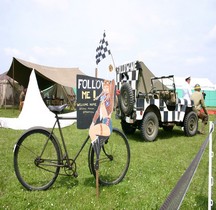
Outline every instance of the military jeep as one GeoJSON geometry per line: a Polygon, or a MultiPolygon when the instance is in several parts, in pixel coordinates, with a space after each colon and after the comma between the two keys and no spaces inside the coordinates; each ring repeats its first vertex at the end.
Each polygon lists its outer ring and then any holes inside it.
{"type": "Polygon", "coordinates": [[[135,61],[127,64],[122,65],[116,68],[116,87],[119,94],[117,98],[116,117],[121,120],[122,130],[127,134],[134,134],[137,128],[141,131],[142,138],[146,141],[153,141],[157,139],[158,133],[160,126],[165,131],[172,131],[175,125],[182,127],[186,136],[193,136],[197,133],[198,125],[198,119],[197,114],[193,111],[194,107],[193,102],[177,97],[176,89],[173,75],[159,77],[155,77],[150,70],[146,67],[144,63],[139,61],[135,61]]]}

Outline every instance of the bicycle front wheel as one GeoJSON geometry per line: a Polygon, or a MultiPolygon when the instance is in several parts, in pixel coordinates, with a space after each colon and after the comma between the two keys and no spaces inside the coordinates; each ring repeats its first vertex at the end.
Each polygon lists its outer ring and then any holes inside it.
{"type": "Polygon", "coordinates": [[[20,138],[16,144],[14,148],[14,165],[15,173],[17,177],[20,182],[26,189],[31,190],[45,190],[52,186],[56,179],[59,173],[60,167],[60,149],[57,142],[53,136],[47,130],[39,128],[34,129],[30,130],[23,134],[20,138]]]}
{"type": "MultiPolygon", "coordinates": [[[[122,181],[122,180],[125,176],[129,167],[130,159],[130,149],[128,141],[125,135],[119,130],[115,128],[113,128],[113,130],[109,138],[103,146],[102,146],[100,154],[99,167],[99,180],[100,184],[105,185],[112,185],[117,184],[122,181]]],[[[96,172],[94,169],[94,165],[96,161],[96,156],[93,147],[91,147],[90,150],[90,164],[91,170],[94,176],[96,177],[96,172]]]]}

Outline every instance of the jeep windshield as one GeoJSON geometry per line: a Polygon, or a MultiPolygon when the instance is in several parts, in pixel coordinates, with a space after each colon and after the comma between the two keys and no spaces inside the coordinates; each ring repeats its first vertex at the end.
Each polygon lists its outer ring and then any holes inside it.
{"type": "Polygon", "coordinates": [[[172,75],[168,76],[156,77],[151,78],[151,82],[152,88],[154,91],[167,90],[171,90],[175,92],[175,89],[174,76],[172,75]],[[155,88],[156,86],[157,88],[157,89],[155,88]]]}

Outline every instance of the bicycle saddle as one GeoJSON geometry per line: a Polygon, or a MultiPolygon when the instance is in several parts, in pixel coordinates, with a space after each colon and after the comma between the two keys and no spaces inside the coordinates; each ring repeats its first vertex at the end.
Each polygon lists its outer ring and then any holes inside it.
{"type": "Polygon", "coordinates": [[[63,104],[63,105],[56,106],[50,105],[48,107],[50,111],[55,112],[60,112],[66,108],[67,104],[63,104]]]}

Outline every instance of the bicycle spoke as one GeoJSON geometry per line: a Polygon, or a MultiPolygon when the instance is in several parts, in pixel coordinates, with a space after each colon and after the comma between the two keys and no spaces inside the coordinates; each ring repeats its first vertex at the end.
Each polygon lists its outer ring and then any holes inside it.
{"type": "Polygon", "coordinates": [[[38,130],[33,130],[26,133],[20,138],[15,148],[14,157],[14,165],[16,174],[18,179],[24,187],[30,190],[43,190],[49,188],[54,182],[58,175],[59,171],[59,162],[60,156],[59,152],[58,147],[54,138],[45,130],[40,129],[38,130]],[[49,135],[50,139],[48,140],[49,135]]]}
{"type": "MultiPolygon", "coordinates": [[[[129,166],[130,158],[130,150],[129,145],[127,139],[123,133],[116,129],[113,129],[113,131],[107,143],[103,145],[100,155],[99,166],[99,175],[100,173],[99,179],[100,183],[106,185],[110,185],[119,183],[124,177],[125,176],[129,166]]],[[[93,150],[92,148],[91,155],[91,166],[93,170],[92,170],[95,176],[94,165],[96,158],[93,150]]]]}

